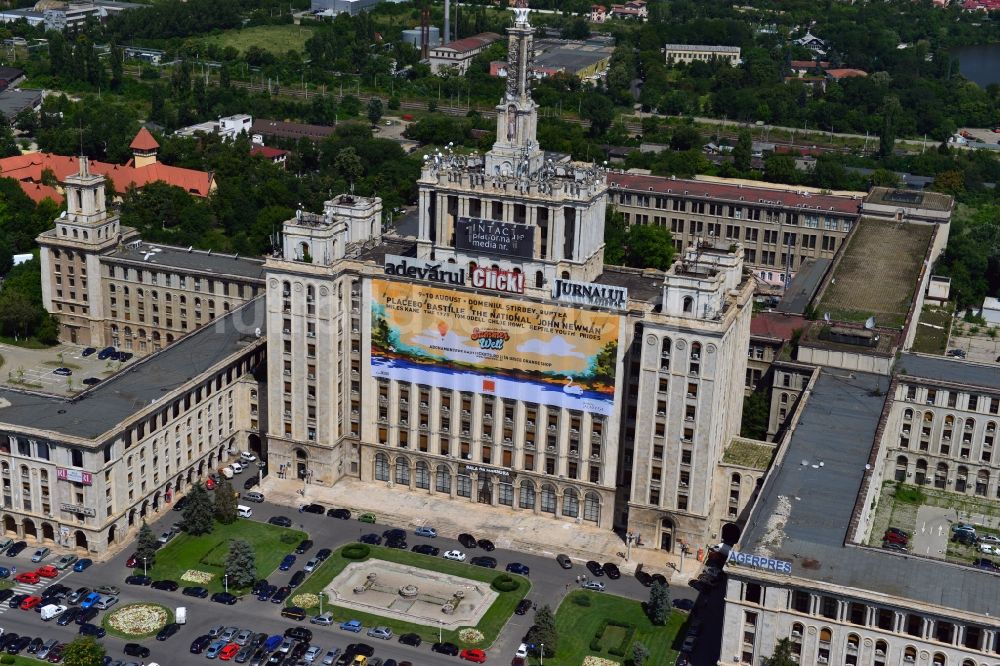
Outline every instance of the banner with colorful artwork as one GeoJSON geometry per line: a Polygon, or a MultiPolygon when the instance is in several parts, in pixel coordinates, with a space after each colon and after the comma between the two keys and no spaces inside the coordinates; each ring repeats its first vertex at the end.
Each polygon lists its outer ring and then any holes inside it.
{"type": "Polygon", "coordinates": [[[608,416],[613,412],[620,318],[613,314],[437,288],[420,284],[375,280],[372,284],[372,316],[371,359],[373,376],[550,405],[608,416]]]}

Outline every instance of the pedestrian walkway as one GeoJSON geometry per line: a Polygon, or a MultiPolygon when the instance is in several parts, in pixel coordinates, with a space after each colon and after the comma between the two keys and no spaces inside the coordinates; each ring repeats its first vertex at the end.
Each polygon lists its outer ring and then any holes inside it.
{"type": "Polygon", "coordinates": [[[487,507],[438,497],[425,491],[383,490],[379,485],[345,477],[332,487],[304,484],[301,480],[283,479],[270,475],[264,478],[261,489],[269,502],[295,507],[314,502],[328,507],[347,508],[356,514],[368,512],[375,514],[379,523],[411,529],[424,525],[434,526],[442,536],[453,536],[465,532],[493,540],[496,547],[552,557],[562,552],[579,561],[595,560],[615,563],[625,572],[633,573],[639,563],[647,573],[662,573],[674,583],[684,583],[696,576],[701,564],[687,557],[681,572],[681,558],[652,548],[633,546],[626,561],[626,545],[617,534],[585,523],[551,518],[500,506],[487,507]]]}

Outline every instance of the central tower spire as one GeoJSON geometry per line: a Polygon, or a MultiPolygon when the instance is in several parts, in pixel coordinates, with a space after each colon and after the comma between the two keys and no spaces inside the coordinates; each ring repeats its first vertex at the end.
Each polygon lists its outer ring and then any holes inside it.
{"type": "Polygon", "coordinates": [[[515,177],[519,179],[530,179],[542,166],[543,154],[538,145],[536,136],[537,122],[537,107],[531,97],[530,86],[530,66],[533,59],[533,29],[529,22],[528,15],[530,11],[525,0],[519,0],[514,9],[514,23],[508,30],[509,36],[506,93],[497,106],[497,140],[485,157],[486,174],[493,176],[515,177]]]}

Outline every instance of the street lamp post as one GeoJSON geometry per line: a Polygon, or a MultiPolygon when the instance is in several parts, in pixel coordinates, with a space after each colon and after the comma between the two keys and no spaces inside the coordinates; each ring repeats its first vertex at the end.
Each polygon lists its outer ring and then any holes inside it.
{"type": "Polygon", "coordinates": [[[144,576],[147,575],[147,558],[145,557],[143,557],[144,572],[144,576]]]}
{"type": "Polygon", "coordinates": [[[228,574],[224,574],[224,581],[225,591],[228,595],[228,574]]]}
{"type": "Polygon", "coordinates": [[[540,666],[544,665],[544,643],[540,643],[541,648],[539,652],[540,664],[540,666]]]}
{"type": "Polygon", "coordinates": [[[439,643],[443,642],[443,620],[439,620],[439,643]]]}
{"type": "Polygon", "coordinates": [[[323,613],[323,604],[324,596],[325,596],[324,592],[319,592],[318,597],[319,595],[320,609],[320,615],[324,614],[323,613]]]}

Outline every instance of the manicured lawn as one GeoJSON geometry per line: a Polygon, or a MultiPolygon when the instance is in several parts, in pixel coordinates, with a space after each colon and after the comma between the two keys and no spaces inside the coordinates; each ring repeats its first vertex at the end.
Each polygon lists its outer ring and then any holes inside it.
{"type": "MultiPolygon", "coordinates": [[[[284,556],[292,552],[299,541],[307,537],[307,533],[255,521],[239,519],[231,525],[216,524],[211,534],[194,537],[182,532],[167,545],[157,552],[155,565],[149,569],[149,575],[155,579],[169,579],[177,581],[179,585],[201,585],[213,592],[224,590],[224,565],[230,539],[242,539],[250,543],[256,550],[258,577],[267,577],[278,565],[284,556]],[[212,581],[206,584],[183,581],[181,576],[190,569],[214,574],[212,581]],[[281,540],[284,535],[291,535],[286,543],[281,540]]],[[[238,592],[230,586],[230,592],[238,592]]]]}
{"type": "MultiPolygon", "coordinates": [[[[503,572],[451,561],[401,550],[370,545],[371,553],[366,560],[377,559],[400,563],[483,582],[489,584],[503,572]]],[[[522,576],[510,575],[521,584],[517,590],[510,592],[501,592],[476,627],[485,637],[484,641],[473,646],[483,648],[491,645],[521,599],[525,597],[530,589],[530,581],[522,576]]],[[[366,628],[379,625],[388,626],[397,634],[415,632],[426,641],[436,642],[439,636],[437,628],[425,625],[413,624],[324,603],[323,612],[332,612],[338,622],[351,619],[360,620],[366,628]]],[[[290,597],[305,593],[319,594],[351,561],[341,556],[342,547],[317,569],[290,597]]],[[[453,642],[462,647],[474,645],[463,643],[458,636],[458,631],[445,630],[442,635],[444,640],[453,642]]],[[[319,607],[308,609],[311,615],[319,615],[319,607]]],[[[287,605],[293,605],[290,598],[287,605]]]]}
{"type": "MultiPolygon", "coordinates": [[[[683,639],[681,628],[688,618],[685,614],[672,612],[667,624],[661,627],[652,624],[643,611],[640,602],[604,593],[581,590],[577,590],[570,593],[559,606],[556,617],[559,640],[556,656],[545,659],[545,663],[554,666],[579,666],[587,655],[594,655],[622,663],[631,658],[631,645],[636,641],[642,642],[651,652],[646,663],[664,666],[674,663],[678,655],[678,648],[683,639]],[[634,633],[623,627],[608,624],[599,639],[600,651],[590,650],[590,644],[606,619],[634,626],[634,633]],[[625,657],[610,654],[608,650],[621,644],[630,632],[632,637],[625,649],[625,657]],[[590,605],[580,605],[588,601],[590,605]]],[[[531,663],[536,664],[538,659],[532,658],[531,663]]]]}
{"type": "Polygon", "coordinates": [[[284,55],[287,51],[292,50],[300,52],[304,51],[305,43],[313,34],[313,28],[308,26],[286,25],[273,25],[269,26],[257,26],[233,30],[229,30],[217,35],[206,37],[204,41],[224,48],[230,46],[241,52],[245,52],[253,45],[276,54],[284,55]]]}

